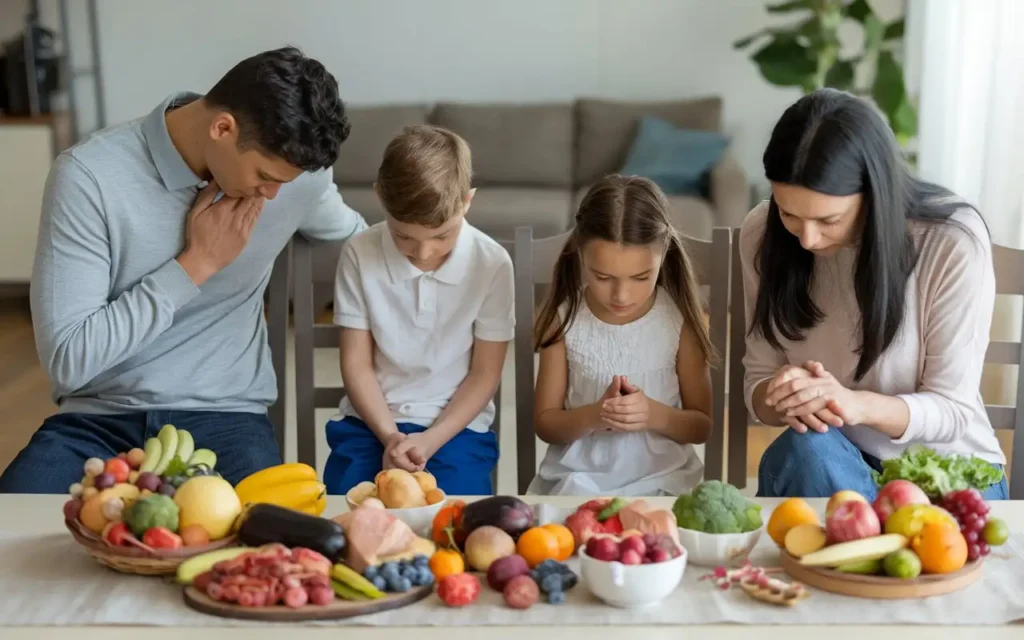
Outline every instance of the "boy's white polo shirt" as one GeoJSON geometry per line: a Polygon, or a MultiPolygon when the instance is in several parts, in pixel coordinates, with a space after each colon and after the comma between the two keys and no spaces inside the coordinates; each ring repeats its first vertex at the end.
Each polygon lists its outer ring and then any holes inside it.
{"type": "MultiPolygon", "coordinates": [[[[442,266],[434,272],[422,272],[398,250],[385,222],[378,223],[348,240],[341,253],[336,277],[334,322],[337,326],[371,331],[375,344],[374,370],[395,421],[431,426],[468,374],[474,338],[489,341],[511,341],[514,335],[514,289],[512,261],[507,251],[496,241],[464,221],[452,252],[442,266]]],[[[487,432],[494,419],[494,400],[466,427],[477,432],[487,432]]],[[[346,396],[339,406],[341,416],[359,416],[346,396]]]]}

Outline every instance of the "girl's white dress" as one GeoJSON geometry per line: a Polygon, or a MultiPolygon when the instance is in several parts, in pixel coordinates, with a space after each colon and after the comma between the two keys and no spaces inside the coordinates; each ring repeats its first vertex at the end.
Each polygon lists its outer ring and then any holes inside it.
{"type": "MultiPolygon", "coordinates": [[[[642,317],[627,325],[610,325],[595,317],[585,302],[581,304],[573,323],[567,330],[565,337],[568,365],[568,384],[564,408],[572,409],[598,402],[616,375],[625,375],[630,383],[640,388],[649,398],[673,407],[682,408],[676,364],[683,318],[667,291],[659,287],[651,310],[642,317]]],[[[597,430],[568,445],[549,445],[537,474],[529,486],[528,493],[550,495],[638,496],[677,495],[691,491],[703,478],[703,465],[693,445],[683,445],[650,431],[629,433],[597,430]]]]}

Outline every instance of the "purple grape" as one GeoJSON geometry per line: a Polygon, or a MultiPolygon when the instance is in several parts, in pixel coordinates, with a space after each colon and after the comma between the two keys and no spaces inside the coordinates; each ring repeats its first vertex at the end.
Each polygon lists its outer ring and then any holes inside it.
{"type": "Polygon", "coordinates": [[[94,481],[94,485],[97,490],[103,490],[112,487],[117,482],[112,474],[104,472],[96,476],[94,481]]]}
{"type": "Polygon", "coordinates": [[[148,490],[153,492],[157,492],[161,486],[161,482],[159,477],[157,474],[150,472],[141,472],[138,477],[135,484],[141,490],[148,490]]]}
{"type": "Polygon", "coordinates": [[[173,497],[175,493],[175,489],[174,486],[168,483],[164,483],[158,488],[158,493],[171,497],[173,497]]]}

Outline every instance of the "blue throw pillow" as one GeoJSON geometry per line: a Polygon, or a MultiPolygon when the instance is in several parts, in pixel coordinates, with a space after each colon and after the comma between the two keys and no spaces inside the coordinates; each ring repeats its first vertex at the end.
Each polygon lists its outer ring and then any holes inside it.
{"type": "Polygon", "coordinates": [[[637,133],[621,172],[625,175],[638,175],[652,180],[668,195],[701,195],[701,187],[704,176],[717,163],[728,146],[729,139],[718,132],[680,129],[658,118],[646,116],[641,119],[637,133]]]}

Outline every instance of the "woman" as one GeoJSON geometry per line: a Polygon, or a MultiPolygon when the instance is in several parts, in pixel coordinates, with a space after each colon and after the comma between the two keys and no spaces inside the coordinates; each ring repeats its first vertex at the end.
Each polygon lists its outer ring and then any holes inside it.
{"type": "MultiPolygon", "coordinates": [[[[990,236],[981,214],[949,191],[911,176],[903,163],[890,128],[869,104],[847,93],[825,89],[805,96],[787,110],[774,129],[762,161],[772,188],[771,198],[754,209],[742,224],[740,243],[748,331],[744,361],[746,404],[752,415],[766,425],[790,427],[766,450],[759,467],[759,496],[827,497],[846,488],[873,500],[877,490],[870,471],[916,442],[944,454],[974,455],[1001,467],[1006,461],[986,414],[979,388],[993,310],[995,289],[990,236]]],[[[983,492],[987,499],[1007,499],[1006,477],[983,492]]]]}

